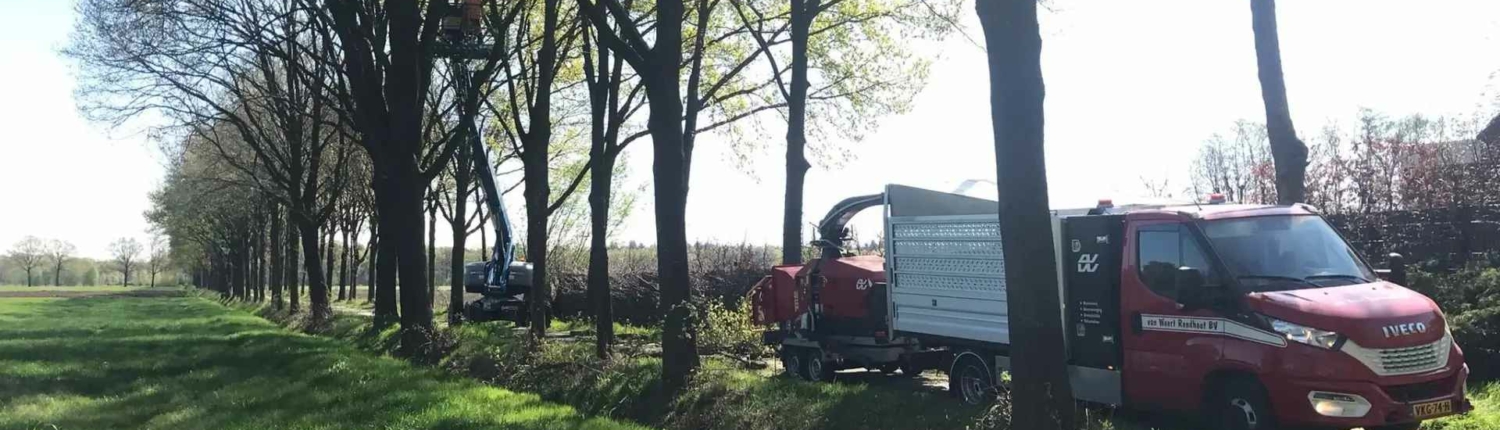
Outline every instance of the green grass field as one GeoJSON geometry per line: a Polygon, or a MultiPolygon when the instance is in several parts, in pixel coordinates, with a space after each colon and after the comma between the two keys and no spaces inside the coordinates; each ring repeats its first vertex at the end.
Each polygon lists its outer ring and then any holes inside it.
{"type": "Polygon", "coordinates": [[[117,292],[124,292],[134,290],[139,290],[145,287],[134,286],[130,287],[114,286],[55,286],[47,285],[41,286],[9,285],[0,285],[0,292],[16,292],[39,291],[69,291],[92,292],[108,293],[117,292]]]}
{"type": "Polygon", "coordinates": [[[288,332],[260,318],[195,297],[147,298],[106,296],[83,298],[0,298],[0,429],[397,429],[560,428],[613,429],[633,426],[580,415],[574,408],[541,401],[537,396],[512,392],[359,351],[345,342],[288,332]]]}

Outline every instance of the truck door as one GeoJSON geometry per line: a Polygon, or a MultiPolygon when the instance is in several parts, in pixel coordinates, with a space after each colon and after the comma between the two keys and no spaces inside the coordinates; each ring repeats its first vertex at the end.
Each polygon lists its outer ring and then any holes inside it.
{"type": "Polygon", "coordinates": [[[1186,226],[1176,221],[1129,221],[1127,228],[1126,257],[1121,272],[1121,323],[1124,328],[1124,390],[1127,403],[1176,410],[1192,410],[1199,406],[1199,387],[1208,371],[1221,355],[1222,340],[1215,332],[1223,330],[1211,310],[1183,311],[1177,301],[1176,274],[1180,267],[1199,269],[1210,284],[1219,280],[1201,245],[1186,226]]]}
{"type": "Polygon", "coordinates": [[[1124,215],[1095,215],[1063,218],[1063,264],[1068,357],[1075,398],[1116,406],[1121,403],[1121,385],[1122,345],[1120,335],[1120,291],[1121,269],[1124,245],[1124,215]]]}
{"type": "Polygon", "coordinates": [[[1121,365],[1121,350],[1119,334],[1119,288],[1121,260],[1123,245],[1123,215],[1102,215],[1067,218],[1063,224],[1068,238],[1064,245],[1069,246],[1065,279],[1068,315],[1069,355],[1070,362],[1075,365],[1103,369],[1112,369],[1121,365]]]}

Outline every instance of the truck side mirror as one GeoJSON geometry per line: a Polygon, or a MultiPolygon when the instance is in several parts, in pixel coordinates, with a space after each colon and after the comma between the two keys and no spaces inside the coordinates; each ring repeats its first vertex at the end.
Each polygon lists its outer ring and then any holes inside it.
{"type": "Polygon", "coordinates": [[[1211,304],[1212,296],[1205,286],[1205,280],[1202,272],[1195,268],[1187,266],[1181,266],[1175,274],[1175,285],[1178,301],[1185,310],[1201,309],[1211,304]]]}
{"type": "Polygon", "coordinates": [[[1407,274],[1406,265],[1403,254],[1393,253],[1388,254],[1387,269],[1383,270],[1377,270],[1377,275],[1381,278],[1389,282],[1405,286],[1407,283],[1407,274]]]}

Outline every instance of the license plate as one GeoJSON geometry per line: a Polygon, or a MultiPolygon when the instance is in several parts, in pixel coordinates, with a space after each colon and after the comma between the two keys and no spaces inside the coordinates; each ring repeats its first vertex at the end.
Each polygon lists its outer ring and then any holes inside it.
{"type": "Polygon", "coordinates": [[[1413,415],[1417,418],[1426,418],[1441,415],[1451,414],[1453,411],[1453,401],[1450,399],[1413,405],[1413,415]]]}

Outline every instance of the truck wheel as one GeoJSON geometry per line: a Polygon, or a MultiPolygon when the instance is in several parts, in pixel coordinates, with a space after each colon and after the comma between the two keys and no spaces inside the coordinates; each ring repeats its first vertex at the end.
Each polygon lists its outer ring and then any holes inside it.
{"type": "Polygon", "coordinates": [[[1208,405],[1207,416],[1218,424],[1212,427],[1229,430],[1272,430],[1278,428],[1264,390],[1258,382],[1249,379],[1237,378],[1228,380],[1219,386],[1219,393],[1211,397],[1208,405]]]}
{"type": "Polygon", "coordinates": [[[995,399],[996,391],[989,371],[982,359],[972,356],[962,356],[956,361],[949,374],[949,387],[951,393],[967,404],[976,406],[992,403],[995,399]]]}
{"type": "Polygon", "coordinates": [[[834,371],[832,367],[822,359],[822,355],[820,351],[816,349],[808,349],[802,359],[805,370],[803,373],[805,378],[809,381],[816,382],[831,382],[834,378],[834,371]]]}
{"type": "Polygon", "coordinates": [[[898,364],[886,364],[878,366],[878,369],[881,373],[889,375],[891,374],[895,374],[900,367],[898,364]]]}
{"type": "Polygon", "coordinates": [[[807,379],[803,376],[802,353],[795,349],[788,347],[784,347],[781,356],[783,367],[783,375],[797,379],[807,379]]]}

